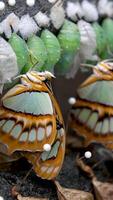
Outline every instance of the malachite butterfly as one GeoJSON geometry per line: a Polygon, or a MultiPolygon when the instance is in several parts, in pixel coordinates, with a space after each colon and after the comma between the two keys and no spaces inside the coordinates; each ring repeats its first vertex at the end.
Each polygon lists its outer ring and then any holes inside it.
{"type": "Polygon", "coordinates": [[[33,165],[33,168],[37,175],[44,179],[54,179],[58,174],[61,168],[63,162],[65,150],[65,133],[62,115],[49,83],[51,78],[54,77],[51,72],[41,72],[31,71],[24,75],[21,75],[21,84],[18,84],[11,89],[3,96],[1,100],[0,117],[0,151],[1,153],[0,158],[4,155],[3,159],[0,159],[0,162],[4,160],[8,162],[15,160],[23,156],[33,165]],[[50,149],[48,152],[43,149],[45,144],[49,145],[50,149]]]}
{"type": "MultiPolygon", "coordinates": [[[[80,145],[85,146],[86,146],[93,142],[98,142],[103,144],[108,147],[108,148],[113,149],[113,63],[108,60],[99,63],[95,66],[93,68],[93,74],[84,81],[80,86],[77,92],[77,101],[72,107],[70,115],[69,127],[73,130],[77,138],[81,139],[81,141],[80,145]]],[[[71,144],[68,143],[70,146],[71,144]]]]}

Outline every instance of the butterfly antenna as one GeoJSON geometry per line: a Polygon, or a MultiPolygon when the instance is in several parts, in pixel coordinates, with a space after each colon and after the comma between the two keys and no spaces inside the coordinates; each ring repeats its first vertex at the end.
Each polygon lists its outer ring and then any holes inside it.
{"type": "Polygon", "coordinates": [[[36,61],[35,65],[34,63],[32,67],[29,67],[31,68],[27,71],[30,72],[34,69],[32,68],[36,68],[34,67],[40,62],[36,61]]]}
{"type": "Polygon", "coordinates": [[[89,165],[85,164],[84,160],[84,156],[80,157],[79,158],[79,154],[77,154],[76,161],[77,164],[80,169],[86,173],[87,173],[87,175],[91,178],[95,177],[95,175],[93,171],[93,170],[89,165]]]}
{"type": "Polygon", "coordinates": [[[19,78],[23,77],[22,73],[21,75],[19,75],[15,77],[12,78],[12,80],[21,79],[19,78]]]}
{"type": "MultiPolygon", "coordinates": [[[[103,61],[104,63],[109,62],[111,62],[109,61],[113,62],[113,58],[109,58],[111,59],[107,59],[103,61]]],[[[112,53],[112,55],[113,55],[113,54],[112,53]]]]}
{"type": "Polygon", "coordinates": [[[92,68],[92,69],[96,66],[89,64],[83,63],[79,64],[83,67],[92,68]]]}
{"type": "Polygon", "coordinates": [[[19,191],[21,186],[25,181],[32,171],[33,170],[33,166],[32,166],[25,176],[21,182],[22,183],[17,184],[12,187],[12,194],[15,198],[19,193],[19,191]]]}
{"type": "MultiPolygon", "coordinates": [[[[26,180],[31,173],[33,169],[33,166],[32,166],[24,177],[20,183],[13,186],[12,189],[12,194],[14,197],[18,197],[16,196],[20,193],[19,192],[21,186],[26,180]]],[[[35,162],[38,162],[40,159],[40,155],[38,159],[37,158],[36,156],[35,162]]],[[[22,155],[23,155],[23,154],[22,153],[22,155]]]]}

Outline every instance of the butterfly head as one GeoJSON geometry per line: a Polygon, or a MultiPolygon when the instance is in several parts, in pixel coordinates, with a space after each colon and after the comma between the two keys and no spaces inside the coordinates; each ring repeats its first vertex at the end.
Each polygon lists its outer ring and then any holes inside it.
{"type": "Polygon", "coordinates": [[[27,84],[28,86],[30,82],[34,83],[39,83],[47,81],[53,79],[51,78],[55,78],[55,77],[52,73],[48,71],[43,72],[29,71],[31,72],[27,72],[26,74],[19,76],[21,77],[21,81],[25,86],[27,84]]]}
{"type": "Polygon", "coordinates": [[[113,60],[109,59],[110,60],[105,60],[98,63],[94,68],[94,74],[98,75],[97,76],[101,73],[101,76],[103,74],[104,75],[108,74],[113,76],[113,60]]]}
{"type": "MultiPolygon", "coordinates": [[[[80,87],[84,87],[93,83],[97,81],[104,80],[113,80],[113,59],[109,59],[107,60],[102,61],[98,63],[96,63],[98,64],[94,66],[89,64],[89,65],[87,66],[92,67],[93,71],[93,74],[87,79],[85,79],[87,80],[83,82],[80,87]]],[[[83,66],[85,66],[84,64],[83,66]]]]}

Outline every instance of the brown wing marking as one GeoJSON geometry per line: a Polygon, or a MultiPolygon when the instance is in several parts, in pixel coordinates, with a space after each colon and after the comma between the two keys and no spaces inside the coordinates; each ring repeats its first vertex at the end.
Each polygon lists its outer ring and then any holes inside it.
{"type": "Polygon", "coordinates": [[[23,113],[16,113],[12,111],[8,112],[6,109],[2,108],[0,112],[0,142],[6,145],[7,146],[7,150],[6,154],[8,154],[9,155],[18,150],[19,151],[29,151],[33,152],[37,151],[41,151],[43,150],[43,146],[46,142],[47,143],[52,145],[56,137],[56,119],[54,115],[50,116],[52,115],[38,116],[38,117],[30,115],[27,115],[23,113]]]}
{"type": "Polygon", "coordinates": [[[86,146],[90,144],[90,143],[94,141],[102,143],[105,145],[107,145],[107,147],[113,149],[113,127],[112,123],[113,117],[113,107],[108,107],[100,104],[94,103],[89,102],[81,100],[78,100],[74,107],[73,108],[71,114],[70,123],[70,127],[74,130],[75,130],[77,134],[84,137],[84,145],[86,146]],[[91,122],[91,116],[93,120],[92,124],[91,122]],[[85,109],[87,109],[86,115],[85,113],[85,109]],[[111,120],[111,124],[110,126],[110,122],[111,120]],[[89,109],[89,113],[88,111],[89,109]]]}
{"type": "MultiPolygon", "coordinates": [[[[60,129],[57,134],[58,134],[56,139],[53,145],[53,147],[56,142],[59,142],[59,146],[56,157],[53,157],[49,158],[49,155],[47,159],[48,160],[42,160],[42,154],[44,153],[28,153],[26,152],[23,154],[27,159],[33,166],[35,173],[36,171],[37,176],[42,177],[40,178],[51,180],[49,179],[54,179],[58,174],[62,166],[63,160],[64,160],[65,146],[65,134],[62,130],[64,130],[62,127],[61,131],[59,134],[60,129]]],[[[50,154],[51,153],[47,154],[50,155],[50,154]]]]}

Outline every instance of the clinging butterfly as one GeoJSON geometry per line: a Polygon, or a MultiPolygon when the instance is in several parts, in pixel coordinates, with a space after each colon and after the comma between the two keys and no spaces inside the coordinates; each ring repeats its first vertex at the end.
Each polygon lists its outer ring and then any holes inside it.
{"type": "Polygon", "coordinates": [[[42,178],[47,179],[52,179],[56,177],[59,172],[61,168],[64,157],[65,149],[65,134],[63,121],[61,112],[54,96],[48,82],[51,78],[55,77],[49,72],[41,72],[31,71],[26,74],[21,76],[21,84],[18,84],[11,89],[5,94],[1,100],[0,117],[0,152],[9,158],[13,160],[13,156],[16,157],[16,153],[19,157],[23,156],[26,157],[28,161],[32,164],[36,174],[42,178]],[[44,146],[49,146],[49,151],[45,151],[44,146]]]}
{"type": "Polygon", "coordinates": [[[76,132],[77,136],[78,137],[82,137],[82,145],[86,146],[93,142],[99,142],[105,145],[109,148],[113,149],[113,63],[108,61],[103,61],[94,66],[93,70],[93,74],[86,80],[81,84],[77,92],[77,100],[75,104],[73,106],[71,110],[70,118],[69,127],[76,132]]]}

